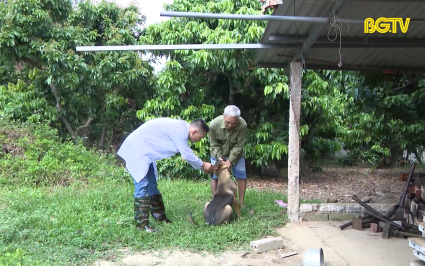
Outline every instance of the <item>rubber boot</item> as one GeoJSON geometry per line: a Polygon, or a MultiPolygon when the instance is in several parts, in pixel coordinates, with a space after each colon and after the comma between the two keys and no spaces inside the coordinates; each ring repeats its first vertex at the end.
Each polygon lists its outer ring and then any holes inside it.
{"type": "Polygon", "coordinates": [[[150,227],[149,224],[149,215],[150,197],[141,197],[139,198],[135,197],[134,200],[134,216],[136,223],[136,225],[137,229],[142,230],[149,232],[157,232],[157,230],[150,227]]]}
{"type": "Polygon", "coordinates": [[[161,194],[156,195],[150,196],[150,208],[151,214],[156,220],[160,221],[164,221],[167,223],[171,223],[171,221],[166,218],[165,209],[164,202],[163,204],[163,199],[161,194]]]}

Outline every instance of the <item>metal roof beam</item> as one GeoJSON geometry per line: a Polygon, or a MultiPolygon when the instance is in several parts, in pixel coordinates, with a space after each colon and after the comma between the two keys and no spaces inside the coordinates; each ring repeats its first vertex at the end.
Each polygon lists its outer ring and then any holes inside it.
{"type": "MultiPolygon", "coordinates": [[[[250,43],[248,44],[191,44],[169,45],[136,45],[114,46],[77,46],[75,51],[79,52],[113,51],[131,51],[154,50],[205,50],[228,49],[274,49],[297,48],[301,47],[303,43],[265,44],[258,44],[250,43]]],[[[363,43],[359,42],[355,43],[346,43],[342,46],[347,49],[354,48],[413,48],[418,47],[422,48],[425,47],[425,40],[407,40],[403,43],[398,41],[393,43],[389,42],[369,43],[363,43]]],[[[327,41],[327,42],[313,44],[312,48],[334,49],[339,47],[339,43],[327,41]]]]}
{"type": "MultiPolygon", "coordinates": [[[[228,19],[251,20],[279,21],[286,21],[309,22],[318,23],[326,25],[329,21],[329,18],[325,17],[314,17],[292,16],[264,15],[257,15],[235,14],[213,13],[184,12],[170,11],[161,11],[159,16],[182,17],[194,18],[211,19],[228,19]]],[[[364,24],[364,20],[340,19],[339,18],[338,22],[344,22],[356,24],[364,24]]]]}
{"type": "Polygon", "coordinates": [[[77,46],[76,49],[77,52],[107,51],[128,51],[151,50],[185,50],[222,49],[275,49],[290,48],[299,47],[299,45],[290,44],[286,45],[278,44],[259,44],[249,43],[247,44],[189,44],[167,45],[136,45],[114,46],[77,46]]]}
{"type": "MultiPolygon", "coordinates": [[[[306,69],[325,70],[329,70],[352,71],[364,71],[381,72],[396,73],[400,72],[409,73],[425,73],[425,68],[408,68],[398,67],[396,68],[390,67],[370,66],[372,67],[361,66],[345,65],[347,64],[342,65],[341,68],[336,65],[324,64],[307,64],[306,69]]],[[[256,66],[263,68],[282,68],[286,67],[287,63],[265,63],[259,62],[256,66]]]]}
{"type": "MultiPolygon", "coordinates": [[[[373,37],[354,37],[344,36],[341,40],[342,44],[348,44],[346,43],[355,44],[385,44],[389,43],[393,44],[420,43],[424,43],[425,39],[411,39],[403,38],[373,37]]],[[[308,36],[302,36],[288,35],[270,34],[268,39],[271,43],[269,44],[284,44],[304,42],[307,40],[308,36]]],[[[313,44],[324,43],[336,43],[336,41],[329,40],[327,36],[320,36],[313,44]]]]}
{"type": "MultiPolygon", "coordinates": [[[[293,57],[292,61],[296,61],[300,59],[301,58],[301,54],[303,54],[308,50],[310,49],[313,44],[320,36],[322,32],[328,24],[315,24],[312,32],[304,42],[302,46],[299,51],[296,52],[296,53],[293,57]]],[[[328,17],[333,16],[334,12],[337,14],[341,11],[347,2],[346,0],[337,0],[334,5],[328,12],[328,17]]],[[[285,73],[289,74],[289,70],[290,62],[285,68],[285,73]]]]}
{"type": "MultiPolygon", "coordinates": [[[[345,48],[397,48],[418,47],[422,48],[425,47],[425,39],[404,39],[380,37],[344,37],[341,39],[342,47],[345,48]]],[[[309,36],[301,36],[297,37],[292,35],[278,35],[274,34],[269,36],[270,44],[280,44],[285,45],[296,44],[301,46],[300,42],[305,42],[309,36]]],[[[340,44],[339,41],[333,41],[329,40],[327,36],[320,36],[314,43],[310,48],[338,48],[340,44]]]]}

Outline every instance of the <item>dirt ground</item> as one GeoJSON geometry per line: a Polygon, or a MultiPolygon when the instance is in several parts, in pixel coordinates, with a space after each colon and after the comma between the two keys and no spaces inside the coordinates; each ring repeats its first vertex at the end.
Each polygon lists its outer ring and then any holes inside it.
{"type": "MultiPolygon", "coordinates": [[[[329,167],[322,167],[323,172],[314,172],[308,171],[307,177],[300,180],[300,198],[304,200],[318,200],[329,203],[344,202],[344,203],[353,202],[350,197],[355,194],[361,199],[372,198],[371,202],[380,203],[396,203],[401,195],[405,181],[399,181],[399,173],[408,173],[409,170],[395,169],[381,169],[371,170],[370,168],[348,167],[333,168],[329,167]]],[[[249,176],[247,184],[248,188],[253,188],[261,190],[269,190],[283,192],[287,195],[287,179],[274,177],[269,176],[255,177],[249,176]]]]}
{"type": "Polygon", "coordinates": [[[135,253],[125,252],[123,257],[115,261],[101,260],[97,261],[91,266],[148,266],[159,265],[172,266],[176,265],[195,266],[216,266],[220,265],[233,266],[268,266],[281,265],[302,266],[304,252],[308,249],[323,248],[325,266],[363,266],[367,265],[382,266],[388,266],[409,265],[409,261],[416,260],[406,238],[398,238],[382,239],[381,233],[372,233],[366,229],[359,231],[349,228],[341,231],[338,227],[342,222],[292,222],[277,230],[279,234],[284,240],[284,248],[255,255],[251,250],[236,252],[226,252],[217,255],[207,254],[201,254],[175,250],[171,252],[167,251],[162,253],[154,252],[135,253]],[[282,255],[294,252],[298,254],[290,257],[282,258],[282,255]]]}

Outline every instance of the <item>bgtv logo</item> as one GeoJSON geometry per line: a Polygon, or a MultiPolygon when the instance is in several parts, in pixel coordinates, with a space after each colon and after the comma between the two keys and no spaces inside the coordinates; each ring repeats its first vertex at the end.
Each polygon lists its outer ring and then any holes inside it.
{"type": "Polygon", "coordinates": [[[386,18],[382,17],[374,21],[374,19],[370,18],[365,19],[364,24],[364,32],[367,33],[373,33],[376,31],[380,33],[386,33],[388,32],[393,33],[397,33],[397,24],[399,24],[400,28],[400,30],[404,33],[406,33],[408,29],[410,21],[410,18],[406,18],[404,23],[402,18],[386,18]]]}

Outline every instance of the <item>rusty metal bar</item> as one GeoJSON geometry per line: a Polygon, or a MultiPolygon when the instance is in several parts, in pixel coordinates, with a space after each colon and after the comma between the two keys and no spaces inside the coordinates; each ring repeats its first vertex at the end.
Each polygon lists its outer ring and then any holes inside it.
{"type": "Polygon", "coordinates": [[[364,207],[366,212],[380,220],[384,221],[389,223],[397,228],[402,229],[400,230],[405,230],[405,228],[404,227],[393,222],[383,215],[365,203],[359,199],[355,195],[351,198],[354,200],[362,206],[364,207]]]}
{"type": "Polygon", "coordinates": [[[403,209],[405,202],[406,196],[409,189],[413,174],[413,173],[415,169],[416,163],[413,163],[410,170],[407,181],[402,194],[400,197],[399,201],[395,206],[394,204],[385,217],[388,218],[392,217],[394,215],[398,208],[402,207],[403,209]]]}
{"type": "MultiPolygon", "coordinates": [[[[362,223],[365,223],[373,221],[376,218],[371,218],[372,216],[368,214],[365,215],[360,217],[363,221],[362,223]]],[[[339,226],[340,230],[342,230],[350,226],[352,226],[353,222],[354,221],[349,221],[351,222],[348,222],[344,224],[339,226]]]]}

